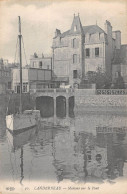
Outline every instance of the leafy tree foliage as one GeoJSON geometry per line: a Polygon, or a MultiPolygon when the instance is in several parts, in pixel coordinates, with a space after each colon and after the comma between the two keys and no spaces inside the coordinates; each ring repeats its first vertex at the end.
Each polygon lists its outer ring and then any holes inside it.
{"type": "Polygon", "coordinates": [[[96,83],[96,88],[99,89],[105,89],[103,88],[107,89],[110,88],[111,84],[111,79],[106,73],[102,72],[100,68],[97,68],[99,69],[95,72],[89,72],[87,73],[88,83],[96,83]]]}

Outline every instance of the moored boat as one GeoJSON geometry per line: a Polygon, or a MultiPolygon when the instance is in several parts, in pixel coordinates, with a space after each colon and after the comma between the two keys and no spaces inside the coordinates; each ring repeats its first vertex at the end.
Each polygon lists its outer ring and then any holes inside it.
{"type": "Polygon", "coordinates": [[[21,26],[20,15],[19,18],[19,36],[18,34],[19,42],[19,50],[20,66],[20,102],[19,113],[15,114],[10,114],[6,116],[6,125],[7,129],[13,133],[16,133],[21,132],[27,129],[34,127],[38,125],[40,121],[40,111],[38,110],[25,110],[23,113],[22,108],[22,59],[21,42],[22,37],[21,32],[21,26]]]}

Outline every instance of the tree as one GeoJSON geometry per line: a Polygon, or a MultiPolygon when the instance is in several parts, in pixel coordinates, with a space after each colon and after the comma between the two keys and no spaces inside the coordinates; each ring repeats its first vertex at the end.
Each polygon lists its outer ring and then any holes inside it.
{"type": "Polygon", "coordinates": [[[110,88],[111,84],[111,78],[104,72],[102,72],[101,68],[98,68],[96,72],[88,72],[87,75],[88,79],[88,83],[92,84],[90,83],[96,83],[96,87],[97,89],[101,89],[105,88],[106,89],[110,88]]]}

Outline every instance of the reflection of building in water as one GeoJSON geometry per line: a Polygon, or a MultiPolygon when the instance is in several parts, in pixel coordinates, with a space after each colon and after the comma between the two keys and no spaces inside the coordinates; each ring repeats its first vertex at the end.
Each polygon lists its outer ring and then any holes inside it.
{"type": "Polygon", "coordinates": [[[96,145],[95,138],[92,134],[93,133],[87,133],[79,132],[81,133],[73,132],[62,131],[57,134],[53,142],[53,151],[54,149],[53,155],[54,159],[53,164],[56,170],[56,173],[58,181],[62,181],[64,179],[70,179],[73,181],[79,180],[82,181],[87,181],[87,177],[90,176],[92,179],[92,177],[96,177],[100,179],[105,177],[105,169],[107,166],[107,152],[106,148],[100,148],[100,147],[96,145]]]}
{"type": "Polygon", "coordinates": [[[123,171],[124,163],[127,157],[127,154],[125,150],[127,146],[127,144],[124,144],[124,143],[126,136],[125,127],[121,128],[121,130],[117,128],[119,127],[110,128],[110,130],[105,127],[99,127],[101,128],[97,128],[97,142],[98,146],[102,147],[106,147],[107,149],[107,164],[108,162],[107,171],[108,169],[107,173],[109,178],[113,179],[119,176],[123,176],[123,171]]]}
{"type": "Polygon", "coordinates": [[[54,150],[53,154],[54,160],[53,165],[54,165],[56,169],[56,173],[58,181],[62,181],[63,179],[67,179],[76,180],[78,175],[78,172],[77,167],[78,167],[75,154],[74,147],[74,137],[73,133],[70,133],[70,132],[66,130],[62,130],[62,132],[61,130],[57,136],[56,134],[53,145],[54,150]]]}
{"type": "Polygon", "coordinates": [[[98,178],[103,178],[105,177],[105,173],[104,169],[106,168],[107,164],[107,152],[106,148],[102,148],[97,146],[95,141],[95,137],[90,133],[86,133],[80,132],[76,137],[78,145],[77,145],[82,152],[84,156],[84,170],[85,176],[97,177],[98,178]]]}

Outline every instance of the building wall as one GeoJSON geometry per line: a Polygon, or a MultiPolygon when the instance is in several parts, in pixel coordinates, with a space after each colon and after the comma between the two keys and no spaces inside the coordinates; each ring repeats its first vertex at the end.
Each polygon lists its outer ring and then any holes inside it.
{"type": "Polygon", "coordinates": [[[121,45],[121,32],[119,31],[112,31],[112,27],[110,22],[106,20],[105,25],[105,31],[104,31],[96,25],[91,26],[87,26],[88,31],[85,33],[81,24],[79,16],[74,17],[73,22],[70,30],[62,34],[61,33],[57,28],[55,36],[53,39],[53,43],[52,47],[53,51],[53,64],[54,76],[59,77],[69,77],[69,84],[72,85],[76,82],[80,82],[82,78],[86,75],[88,71],[96,71],[101,68],[102,72],[106,72],[109,77],[110,75],[110,79],[112,75],[112,61],[114,54],[115,49],[119,49],[121,45]],[[95,55],[95,48],[99,48],[99,55],[97,58],[95,55]],[[74,39],[79,40],[75,48],[73,45],[73,41],[74,39]],[[89,48],[90,50],[90,55],[88,58],[86,55],[86,49],[89,48]],[[75,64],[73,61],[73,55],[77,55],[77,61],[75,64]],[[74,74],[74,70],[77,71],[77,78],[76,80],[73,76],[74,74]],[[76,32],[75,27],[77,27],[77,31],[76,32]]]}
{"type": "Polygon", "coordinates": [[[30,67],[35,68],[46,69],[50,69],[51,71],[52,67],[52,58],[50,57],[37,57],[39,56],[35,57],[33,54],[30,59],[30,67]]]}
{"type": "Polygon", "coordinates": [[[86,42],[85,47],[85,52],[84,50],[85,54],[85,74],[89,71],[97,71],[99,67],[100,69],[101,67],[102,71],[105,71],[105,47],[104,49],[105,45],[102,41],[102,44],[101,42],[99,43],[91,44],[87,44],[86,42]],[[99,48],[99,55],[97,58],[95,55],[95,48],[99,48]],[[86,49],[88,49],[88,47],[90,51],[90,55],[88,58],[86,55],[86,49]]]}
{"type": "Polygon", "coordinates": [[[112,35],[115,40],[115,47],[116,49],[120,49],[121,47],[121,32],[119,31],[114,31],[113,30],[112,35]]]}
{"type": "Polygon", "coordinates": [[[51,79],[51,70],[46,70],[44,69],[40,70],[42,69],[37,69],[31,68],[31,70],[30,68],[28,72],[30,73],[28,73],[29,81],[37,81],[35,80],[42,81],[50,81],[51,79]]]}
{"type": "Polygon", "coordinates": [[[125,84],[127,88],[127,65],[125,64],[113,64],[112,67],[112,80],[115,80],[113,79],[118,78],[118,74],[122,76],[125,84]]]}
{"type": "Polygon", "coordinates": [[[81,48],[81,44],[82,38],[81,40],[81,35],[72,35],[63,38],[57,37],[57,38],[53,40],[53,44],[54,62],[53,64],[54,68],[54,74],[58,77],[69,77],[70,83],[72,86],[73,84],[73,70],[77,70],[79,75],[80,74],[83,72],[79,72],[82,70],[81,65],[81,56],[82,56],[81,52],[82,52],[81,48]],[[74,56],[75,54],[77,59],[74,59],[74,56]],[[75,40],[75,44],[74,42],[75,40]]]}
{"type": "MultiPolygon", "coordinates": [[[[25,93],[29,92],[30,89],[36,89],[38,86],[42,85],[42,86],[47,84],[48,85],[51,80],[51,70],[46,69],[30,68],[29,69],[25,68],[23,69],[22,70],[22,78],[23,88],[23,92],[25,93]]],[[[16,88],[20,86],[20,70],[18,69],[13,69],[12,73],[13,77],[12,87],[14,91],[19,93],[18,89],[16,88]]]]}
{"type": "Polygon", "coordinates": [[[121,75],[123,78],[126,85],[127,85],[127,65],[123,64],[121,64],[121,75]]]}
{"type": "Polygon", "coordinates": [[[118,64],[113,64],[112,67],[112,80],[113,80],[118,77],[118,73],[122,72],[121,71],[121,66],[118,64]]]}
{"type": "Polygon", "coordinates": [[[107,70],[105,70],[108,75],[111,76],[112,69],[111,66],[113,55],[113,46],[112,31],[112,27],[110,22],[106,20],[105,25],[105,31],[107,34],[107,44],[105,44],[105,69],[107,70]]]}

